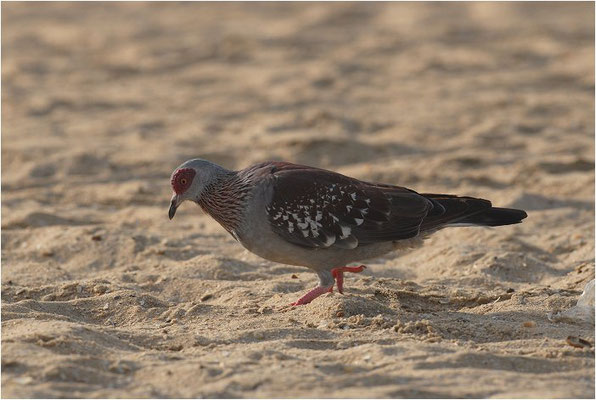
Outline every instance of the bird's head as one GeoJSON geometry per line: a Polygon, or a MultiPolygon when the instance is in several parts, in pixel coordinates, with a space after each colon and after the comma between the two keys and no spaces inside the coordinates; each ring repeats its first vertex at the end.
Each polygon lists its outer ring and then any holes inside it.
{"type": "Polygon", "coordinates": [[[171,185],[174,192],[171,202],[168,215],[170,219],[174,218],[177,208],[187,199],[198,203],[205,188],[223,175],[230,172],[229,171],[211,162],[201,159],[193,159],[187,161],[174,170],[171,176],[171,185]]]}

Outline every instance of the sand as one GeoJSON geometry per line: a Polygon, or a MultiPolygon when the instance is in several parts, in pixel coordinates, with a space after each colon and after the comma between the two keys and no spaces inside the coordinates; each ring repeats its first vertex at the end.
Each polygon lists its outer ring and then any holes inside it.
{"type": "Polygon", "coordinates": [[[594,273],[594,5],[590,3],[332,4],[3,3],[2,18],[2,397],[594,397],[594,326],[590,322],[556,317],[573,306],[594,273]],[[452,228],[430,237],[424,247],[370,261],[365,273],[346,276],[345,294],[328,294],[303,307],[285,307],[318,282],[308,269],[272,263],[249,253],[197,207],[185,202],[172,222],[167,217],[170,196],[169,177],[175,167],[191,157],[202,157],[234,169],[267,159],[280,159],[332,169],[358,178],[407,186],[420,192],[444,192],[490,198],[496,206],[524,208],[530,216],[520,225],[496,228],[452,228]],[[566,341],[569,335],[590,342],[575,348],[566,341]]]}

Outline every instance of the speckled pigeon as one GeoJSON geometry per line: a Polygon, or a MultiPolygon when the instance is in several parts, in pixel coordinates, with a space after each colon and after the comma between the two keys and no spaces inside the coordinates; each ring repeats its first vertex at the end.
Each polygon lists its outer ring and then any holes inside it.
{"type": "Polygon", "coordinates": [[[322,294],[331,291],[336,283],[339,292],[343,294],[343,272],[361,272],[366,266],[349,267],[345,264],[376,257],[397,249],[422,244],[422,239],[442,228],[456,226],[498,226],[518,223],[528,215],[522,210],[492,207],[490,201],[478,198],[441,194],[421,194],[403,187],[362,181],[327,170],[284,162],[263,162],[238,171],[231,171],[203,159],[191,159],[175,169],[171,177],[173,192],[168,218],[172,219],[181,203],[187,200],[195,202],[248,250],[266,259],[282,263],[307,267],[317,272],[320,284],[291,305],[307,304],[322,294]]]}

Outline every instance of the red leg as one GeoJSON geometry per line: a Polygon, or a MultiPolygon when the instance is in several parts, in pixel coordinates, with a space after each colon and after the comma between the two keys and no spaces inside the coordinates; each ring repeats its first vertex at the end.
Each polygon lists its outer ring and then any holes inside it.
{"type": "Polygon", "coordinates": [[[341,267],[337,268],[332,269],[332,274],[336,281],[337,286],[338,288],[338,292],[343,295],[343,271],[341,267]]]}
{"type": "MultiPolygon", "coordinates": [[[[307,293],[299,299],[290,305],[294,306],[307,304],[316,298],[325,293],[333,291],[333,287],[336,282],[338,290],[343,295],[343,272],[359,273],[363,271],[367,266],[361,265],[357,267],[342,267],[334,268],[330,271],[335,281],[331,285],[325,286],[318,286],[307,293]]],[[[330,281],[330,276],[329,279],[325,277],[325,279],[321,278],[321,282],[325,282],[326,283],[330,281]]]]}
{"type": "Polygon", "coordinates": [[[357,267],[341,267],[335,268],[331,270],[333,276],[336,280],[337,285],[339,293],[343,294],[343,272],[359,273],[363,271],[366,267],[367,266],[361,265],[357,267]]]}
{"type": "Polygon", "coordinates": [[[299,299],[293,303],[290,304],[293,306],[302,305],[310,303],[313,300],[323,294],[333,289],[333,285],[329,286],[319,286],[313,289],[307,293],[299,299]]]}

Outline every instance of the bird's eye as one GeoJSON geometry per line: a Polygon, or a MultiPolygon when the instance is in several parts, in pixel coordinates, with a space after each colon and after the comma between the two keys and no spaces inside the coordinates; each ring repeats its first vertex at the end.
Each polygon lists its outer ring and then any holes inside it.
{"type": "Polygon", "coordinates": [[[186,185],[187,184],[187,180],[186,178],[182,178],[180,182],[182,185],[186,185]]]}

